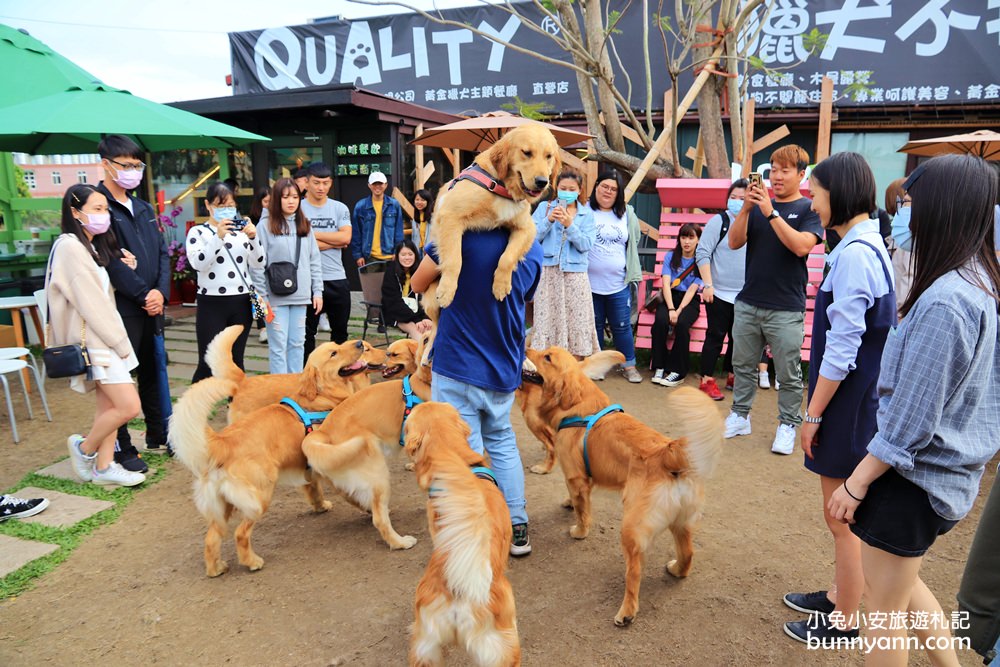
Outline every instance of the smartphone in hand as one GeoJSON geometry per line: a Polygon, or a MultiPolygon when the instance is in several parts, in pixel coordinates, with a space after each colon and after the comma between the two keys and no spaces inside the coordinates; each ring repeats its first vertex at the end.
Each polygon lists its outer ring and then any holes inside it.
{"type": "Polygon", "coordinates": [[[758,172],[751,172],[748,179],[751,186],[755,185],[763,189],[763,180],[761,174],[758,172]]]}

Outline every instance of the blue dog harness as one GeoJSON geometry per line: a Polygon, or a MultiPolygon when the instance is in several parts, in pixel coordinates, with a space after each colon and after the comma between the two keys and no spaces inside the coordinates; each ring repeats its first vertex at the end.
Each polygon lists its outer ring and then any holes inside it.
{"type": "MultiPolygon", "coordinates": [[[[494,474],[490,468],[483,466],[472,466],[470,469],[473,474],[478,478],[486,480],[494,484],[499,490],[499,485],[494,474]]],[[[443,490],[443,489],[436,487],[430,487],[428,490],[428,495],[433,498],[439,496],[443,490]]]]}
{"type": "Polygon", "coordinates": [[[619,404],[612,404],[601,410],[595,414],[585,417],[567,417],[561,420],[557,430],[576,427],[585,427],[582,450],[586,473],[588,477],[592,477],[588,453],[588,438],[589,434],[596,422],[606,415],[615,412],[625,413],[623,407],[619,404]]]}
{"type": "Polygon", "coordinates": [[[291,398],[287,397],[281,399],[280,404],[287,406],[293,410],[304,426],[307,435],[313,431],[314,424],[321,424],[330,413],[330,411],[316,412],[307,412],[291,398]]]}
{"type": "Polygon", "coordinates": [[[401,427],[399,442],[400,447],[406,446],[404,436],[406,422],[414,407],[424,402],[413,391],[410,382],[410,376],[408,375],[402,381],[403,385],[402,389],[405,405],[401,427]]]}

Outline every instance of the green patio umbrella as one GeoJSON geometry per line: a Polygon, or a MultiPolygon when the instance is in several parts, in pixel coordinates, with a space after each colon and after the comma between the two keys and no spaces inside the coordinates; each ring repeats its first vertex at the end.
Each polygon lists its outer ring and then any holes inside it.
{"type": "Polygon", "coordinates": [[[150,101],[104,84],[94,83],[73,86],[63,91],[0,109],[0,151],[21,152],[32,154],[66,154],[92,152],[103,135],[122,134],[130,136],[144,149],[151,152],[178,149],[209,148],[227,148],[270,139],[182,110],[150,101]]]}
{"type": "Polygon", "coordinates": [[[71,86],[99,83],[99,79],[56,52],[43,43],[23,31],[0,24],[0,108],[65,90],[71,86]]]}

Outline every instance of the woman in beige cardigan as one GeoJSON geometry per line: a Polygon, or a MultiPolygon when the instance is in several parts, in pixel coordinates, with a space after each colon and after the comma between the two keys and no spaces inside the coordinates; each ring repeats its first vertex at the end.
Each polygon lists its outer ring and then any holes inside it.
{"type": "Polygon", "coordinates": [[[63,199],[61,233],[54,245],[50,260],[51,270],[46,288],[49,346],[85,343],[91,365],[88,374],[71,378],[71,388],[82,393],[96,389],[96,415],[88,436],[71,435],[67,442],[75,471],[81,479],[99,484],[137,485],[146,480],[144,474],[126,470],[113,460],[118,427],[138,415],[140,408],[139,396],[130,375],[137,362],[115,302],[106,267],[113,262],[123,262],[134,268],[134,256],[124,254],[119,248],[113,232],[109,231],[110,219],[107,198],[90,185],[78,184],[68,189],[63,199]]]}

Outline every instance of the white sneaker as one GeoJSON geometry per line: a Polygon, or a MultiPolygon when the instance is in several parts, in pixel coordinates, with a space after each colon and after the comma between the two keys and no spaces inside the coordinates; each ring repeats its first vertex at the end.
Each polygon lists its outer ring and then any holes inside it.
{"type": "Polygon", "coordinates": [[[759,379],[758,384],[761,389],[770,389],[769,377],[767,371],[758,371],[759,379]]]}
{"type": "Polygon", "coordinates": [[[147,479],[143,473],[128,471],[116,462],[112,461],[106,470],[100,470],[95,467],[92,474],[92,480],[94,484],[103,485],[109,485],[113,484],[127,487],[134,486],[142,483],[147,479]]]}
{"type": "Polygon", "coordinates": [[[683,383],[684,379],[679,373],[675,372],[671,372],[662,380],[661,385],[669,387],[674,387],[679,385],[683,383]]]}
{"type": "Polygon", "coordinates": [[[776,454],[789,455],[793,453],[795,444],[796,432],[794,426],[783,424],[779,424],[772,444],[771,451],[776,454]]]}
{"type": "Polygon", "coordinates": [[[331,332],[331,326],[328,317],[325,313],[321,314],[318,320],[317,330],[321,332],[331,332]]]}
{"type": "Polygon", "coordinates": [[[747,435],[751,435],[751,424],[748,416],[743,418],[735,412],[731,412],[725,422],[725,427],[724,438],[728,439],[736,436],[747,435]]]}
{"type": "Polygon", "coordinates": [[[260,330],[259,337],[259,342],[265,345],[268,341],[267,331],[266,327],[260,330]]]}
{"type": "Polygon", "coordinates": [[[775,391],[779,391],[780,389],[780,382],[776,379],[774,385],[775,391]]]}
{"type": "Polygon", "coordinates": [[[73,434],[67,438],[67,445],[74,470],[79,478],[84,481],[92,481],[94,463],[97,457],[96,453],[89,455],[84,454],[79,448],[80,444],[84,441],[84,437],[79,434],[73,434]]]}
{"type": "Polygon", "coordinates": [[[655,384],[662,384],[664,376],[664,369],[655,369],[654,375],[651,379],[651,382],[655,384]]]}

